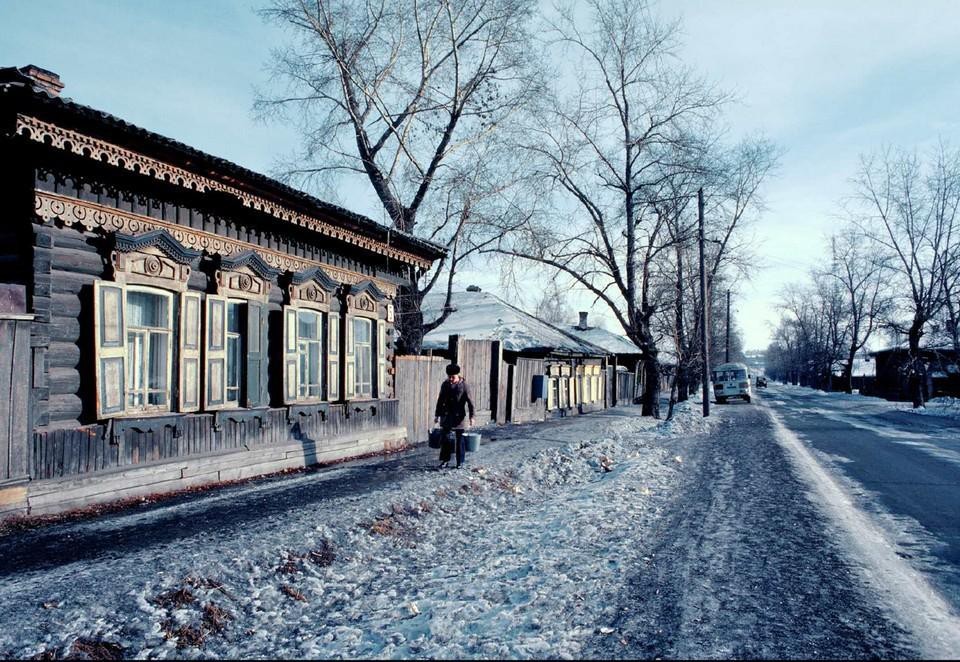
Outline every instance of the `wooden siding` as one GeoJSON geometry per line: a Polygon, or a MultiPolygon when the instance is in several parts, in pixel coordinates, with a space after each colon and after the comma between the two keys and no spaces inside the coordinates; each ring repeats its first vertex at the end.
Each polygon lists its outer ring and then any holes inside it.
{"type": "Polygon", "coordinates": [[[30,317],[22,315],[0,315],[0,361],[0,483],[24,479],[28,474],[28,456],[30,429],[29,394],[29,380],[25,378],[30,372],[30,317]]]}
{"type": "Polygon", "coordinates": [[[510,421],[517,423],[544,420],[546,415],[546,402],[542,399],[533,400],[532,395],[533,376],[544,374],[544,361],[540,359],[533,359],[517,358],[516,365],[512,366],[511,392],[511,410],[510,421]]]}
{"type": "Polygon", "coordinates": [[[30,462],[32,479],[53,479],[164,462],[182,458],[243,451],[298,441],[318,451],[351,442],[352,438],[374,431],[399,427],[399,403],[395,400],[377,401],[360,401],[344,404],[274,409],[225,411],[213,413],[163,416],[150,419],[115,420],[111,425],[93,425],[72,429],[39,430],[34,432],[30,462]]]}
{"type": "Polygon", "coordinates": [[[401,424],[406,427],[408,440],[412,443],[426,441],[430,430],[432,429],[437,399],[439,395],[440,387],[446,377],[445,370],[448,360],[442,357],[426,356],[397,356],[395,360],[395,374],[396,393],[400,396],[399,403],[401,424]]]}

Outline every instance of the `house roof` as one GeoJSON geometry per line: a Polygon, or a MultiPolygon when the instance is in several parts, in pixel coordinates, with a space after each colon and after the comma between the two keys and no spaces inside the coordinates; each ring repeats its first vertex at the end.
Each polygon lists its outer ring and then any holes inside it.
{"type": "MultiPolygon", "coordinates": [[[[13,67],[0,68],[0,111],[7,105],[15,113],[22,113],[77,130],[86,135],[116,142],[210,178],[215,178],[305,214],[319,216],[336,221],[339,225],[375,240],[431,260],[437,259],[447,254],[444,247],[374,221],[367,217],[324,201],[269,177],[132,124],[110,114],[75,102],[38,83],[35,66],[21,68],[13,67]]],[[[38,70],[58,80],[55,74],[38,70]]],[[[0,130],[5,129],[0,122],[0,130]]]]}
{"type": "Polygon", "coordinates": [[[582,340],[602,348],[612,354],[641,354],[642,350],[627,337],[598,327],[588,327],[585,329],[574,325],[565,328],[569,333],[582,340]]]}
{"type": "MultiPolygon", "coordinates": [[[[482,291],[461,291],[453,293],[451,304],[455,309],[441,325],[424,336],[422,345],[424,349],[446,349],[448,345],[448,336],[456,334],[470,339],[502,341],[504,350],[518,352],[585,354],[595,356],[608,355],[608,351],[529,314],[509,304],[491,293],[482,291]]],[[[422,309],[426,320],[434,319],[441,313],[446,293],[429,294],[424,298],[422,309]]]]}

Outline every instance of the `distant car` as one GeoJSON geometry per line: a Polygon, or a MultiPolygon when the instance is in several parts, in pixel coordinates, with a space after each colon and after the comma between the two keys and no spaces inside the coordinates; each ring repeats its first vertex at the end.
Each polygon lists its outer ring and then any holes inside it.
{"type": "Polygon", "coordinates": [[[761,387],[767,387],[767,381],[765,377],[763,376],[759,376],[759,374],[756,378],[756,385],[758,388],[761,387]]]}

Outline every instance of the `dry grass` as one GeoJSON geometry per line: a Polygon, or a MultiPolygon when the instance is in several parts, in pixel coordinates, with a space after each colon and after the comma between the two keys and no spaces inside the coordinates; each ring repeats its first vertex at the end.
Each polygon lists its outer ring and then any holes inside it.
{"type": "Polygon", "coordinates": [[[214,602],[204,604],[201,622],[201,626],[208,631],[218,633],[220,633],[224,631],[228,622],[233,620],[233,616],[214,602]]]}
{"type": "Polygon", "coordinates": [[[150,600],[152,603],[161,607],[170,607],[179,608],[192,603],[196,601],[196,597],[186,588],[176,589],[172,589],[158,595],[150,600]]]}
{"type": "Polygon", "coordinates": [[[336,553],[332,544],[326,540],[322,540],[320,547],[308,553],[307,558],[315,564],[321,567],[326,567],[331,565],[336,558],[336,553]]]}
{"type": "Polygon", "coordinates": [[[300,591],[294,587],[285,584],[280,586],[280,590],[286,595],[298,601],[307,602],[306,596],[300,591]]]}
{"type": "Polygon", "coordinates": [[[77,638],[71,646],[69,658],[76,659],[105,660],[123,660],[124,649],[118,644],[111,642],[81,638],[77,638]]]}

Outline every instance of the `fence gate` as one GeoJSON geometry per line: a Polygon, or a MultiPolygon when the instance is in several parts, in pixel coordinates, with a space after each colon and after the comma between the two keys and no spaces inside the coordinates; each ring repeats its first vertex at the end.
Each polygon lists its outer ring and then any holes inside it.
{"type": "Polygon", "coordinates": [[[433,424],[436,403],[442,382],[446,379],[445,370],[448,361],[442,357],[422,356],[397,356],[395,365],[396,373],[395,377],[396,393],[399,399],[401,425],[406,426],[408,442],[413,443],[425,441],[433,424]]]}

